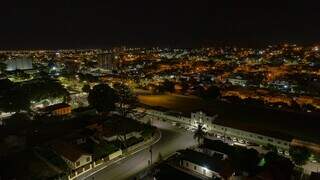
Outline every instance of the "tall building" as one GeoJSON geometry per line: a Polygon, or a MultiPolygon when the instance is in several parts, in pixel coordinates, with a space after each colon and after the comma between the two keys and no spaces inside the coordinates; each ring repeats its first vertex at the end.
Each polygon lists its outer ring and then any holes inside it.
{"type": "Polygon", "coordinates": [[[31,59],[23,58],[18,58],[20,59],[16,59],[8,60],[5,62],[7,66],[7,71],[24,70],[28,70],[33,68],[32,64],[32,60],[31,59]]]}
{"type": "Polygon", "coordinates": [[[119,60],[118,62],[118,57],[112,53],[102,53],[104,54],[99,54],[98,57],[97,61],[98,63],[98,67],[105,69],[112,70],[116,70],[118,68],[119,60]]]}

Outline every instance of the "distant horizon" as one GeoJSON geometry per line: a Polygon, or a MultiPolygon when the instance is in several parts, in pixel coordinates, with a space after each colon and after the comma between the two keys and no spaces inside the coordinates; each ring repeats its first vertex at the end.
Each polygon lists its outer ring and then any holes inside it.
{"type": "Polygon", "coordinates": [[[40,47],[42,46],[36,47],[31,47],[25,48],[27,47],[19,48],[20,47],[15,48],[11,47],[5,48],[0,48],[0,51],[24,51],[53,50],[80,50],[101,49],[109,49],[126,47],[129,48],[147,48],[145,49],[152,48],[175,48],[188,49],[209,48],[221,48],[232,47],[243,48],[262,49],[266,48],[269,46],[280,46],[286,44],[291,45],[295,45],[305,47],[309,47],[317,45],[320,45],[320,41],[316,42],[304,43],[298,43],[286,41],[283,42],[266,44],[262,45],[262,44],[255,46],[242,46],[238,44],[234,44],[228,43],[230,44],[216,43],[211,43],[198,44],[194,46],[178,45],[131,45],[123,44],[119,45],[97,46],[99,45],[89,47],[83,46],[84,47],[77,46],[79,47],[73,46],[75,47],[40,47]]]}

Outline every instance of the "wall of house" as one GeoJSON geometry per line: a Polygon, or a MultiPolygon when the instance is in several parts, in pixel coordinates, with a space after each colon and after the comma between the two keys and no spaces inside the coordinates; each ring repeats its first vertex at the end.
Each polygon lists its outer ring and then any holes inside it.
{"type": "MultiPolygon", "coordinates": [[[[127,133],[126,135],[126,139],[128,139],[132,137],[138,138],[142,137],[141,132],[134,131],[134,132],[127,133]]],[[[112,135],[114,136],[107,137],[103,136],[102,138],[107,141],[110,142],[118,139],[118,136],[116,135],[112,135]]],[[[123,139],[124,139],[124,135],[120,135],[120,138],[123,139]]]]}
{"type": "Polygon", "coordinates": [[[111,154],[109,154],[108,158],[109,156],[109,160],[111,160],[118,157],[122,155],[122,150],[121,149],[111,154]]]}
{"type": "Polygon", "coordinates": [[[182,166],[184,168],[189,170],[203,175],[207,177],[212,178],[213,176],[220,177],[220,175],[218,173],[211,170],[205,167],[203,167],[199,165],[186,160],[181,160],[180,162],[180,166],[182,166]]]}
{"type": "Polygon", "coordinates": [[[83,166],[92,162],[92,157],[89,155],[82,155],[74,164],[75,168],[79,168],[79,167],[83,166]]]}
{"type": "Polygon", "coordinates": [[[241,130],[228,127],[222,126],[215,124],[213,124],[209,127],[211,127],[211,132],[217,133],[221,135],[222,136],[228,136],[235,137],[247,140],[247,141],[262,145],[266,145],[270,144],[275,146],[279,148],[284,150],[288,150],[290,145],[290,142],[276,138],[266,136],[259,134],[241,130]]]}
{"type": "Polygon", "coordinates": [[[228,136],[246,140],[249,142],[255,143],[261,145],[265,145],[270,144],[284,151],[288,152],[289,148],[291,142],[288,141],[259,134],[237,129],[219,125],[214,123],[214,117],[207,116],[202,112],[191,113],[191,118],[182,117],[178,116],[174,116],[168,115],[163,112],[154,110],[147,110],[146,113],[151,116],[156,117],[159,119],[164,119],[172,121],[190,125],[196,127],[200,122],[206,128],[209,133],[218,134],[222,136],[228,136]]]}
{"type": "Polygon", "coordinates": [[[110,142],[116,140],[117,140],[117,135],[112,135],[114,136],[108,136],[110,137],[103,136],[102,138],[107,141],[110,142]]]}
{"type": "Polygon", "coordinates": [[[60,157],[67,163],[67,165],[72,169],[76,169],[75,163],[71,161],[63,156],[60,157]]]}
{"type": "Polygon", "coordinates": [[[241,85],[242,86],[246,84],[248,82],[245,80],[237,79],[229,78],[228,81],[233,85],[241,85]]]}
{"type": "Polygon", "coordinates": [[[193,113],[191,113],[191,118],[191,122],[193,122],[192,120],[196,120],[197,122],[203,124],[201,123],[205,123],[208,124],[206,123],[211,122],[215,119],[212,117],[208,116],[204,113],[200,111],[199,112],[193,113]]]}
{"type": "Polygon", "coordinates": [[[53,115],[57,116],[69,114],[71,113],[71,107],[67,107],[63,108],[57,109],[52,112],[53,115]]]}

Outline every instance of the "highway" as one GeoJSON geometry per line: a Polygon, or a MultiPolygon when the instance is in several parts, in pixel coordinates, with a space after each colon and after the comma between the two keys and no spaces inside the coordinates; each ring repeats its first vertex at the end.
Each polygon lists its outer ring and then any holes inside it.
{"type": "MultiPolygon", "coordinates": [[[[178,150],[186,148],[196,144],[196,142],[193,138],[192,132],[187,132],[172,125],[166,122],[158,121],[153,120],[153,125],[160,129],[162,134],[162,138],[157,143],[153,145],[152,150],[152,155],[153,162],[157,161],[158,157],[160,152],[163,158],[164,157],[169,155],[178,150]]],[[[86,180],[115,180],[130,179],[134,179],[135,175],[143,170],[148,167],[148,162],[151,157],[151,153],[149,152],[149,148],[141,151],[135,154],[134,155],[112,165],[86,178],[86,180]]]]}

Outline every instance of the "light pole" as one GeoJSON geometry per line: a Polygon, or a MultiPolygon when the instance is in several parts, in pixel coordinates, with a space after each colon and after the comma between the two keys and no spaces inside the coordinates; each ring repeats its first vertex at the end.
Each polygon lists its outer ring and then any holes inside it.
{"type": "Polygon", "coordinates": [[[152,165],[152,145],[151,145],[149,150],[150,154],[150,165],[152,165]]]}

